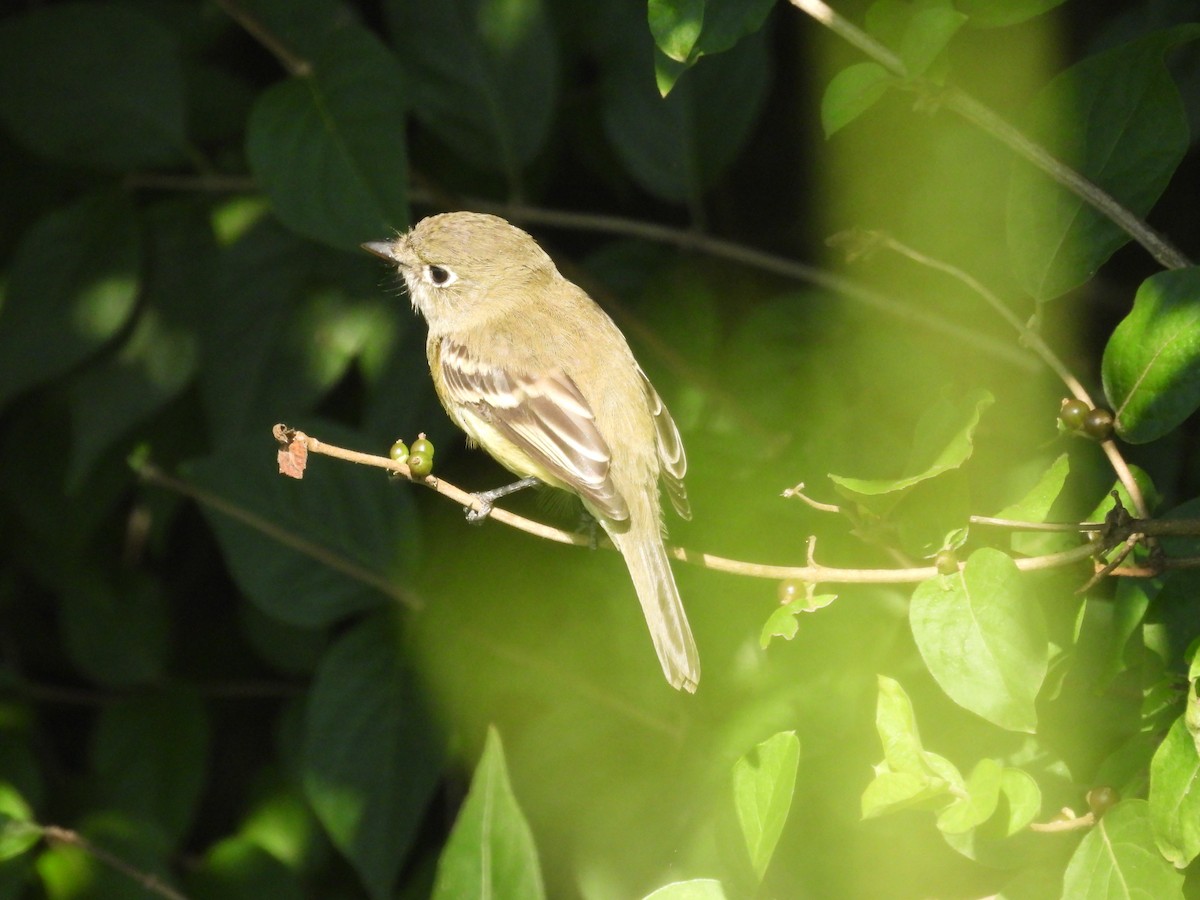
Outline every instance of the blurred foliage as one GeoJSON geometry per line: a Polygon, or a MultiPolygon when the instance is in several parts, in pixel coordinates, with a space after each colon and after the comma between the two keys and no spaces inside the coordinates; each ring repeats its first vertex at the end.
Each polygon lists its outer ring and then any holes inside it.
{"type": "MultiPolygon", "coordinates": [[[[1195,413],[1200,403],[1200,268],[1161,267],[1118,226],[962,114],[954,92],[968,90],[1194,256],[1200,25],[1188,0],[877,0],[836,6],[900,62],[869,58],[789,4],[747,0],[23,0],[0,20],[0,899],[180,896],[200,898],[569,897],[1195,897],[1200,836],[1191,788],[1200,769],[1195,571],[1160,563],[1200,557],[1195,526],[1130,555],[1123,577],[1092,582],[1084,535],[989,528],[968,516],[1079,523],[1105,518],[1118,475],[1096,439],[1057,419],[1065,388],[1038,341],[1105,407],[1153,517],[1195,524],[1200,492],[1195,413]],[[456,507],[379,471],[313,456],[302,482],[277,476],[271,425],[284,421],[328,442],[376,453],[425,431],[438,448],[436,475],[476,491],[502,482],[505,472],[465,445],[432,396],[423,331],[389,272],[357,249],[440,209],[486,207],[524,224],[618,321],[683,431],[694,521],[667,523],[677,544],[753,563],[925,571],[921,583],[774,581],[676,565],[704,665],[699,693],[681,696],[663,683],[623,566],[612,554],[549,544],[497,524],[468,529],[456,507]],[[1027,559],[1065,551],[1075,562],[1024,572],[1027,559]],[[779,493],[798,484],[833,513],[779,493]],[[672,243],[636,230],[648,223],[675,229],[672,243]]],[[[513,508],[572,530],[575,509],[516,495],[513,508]]]]}

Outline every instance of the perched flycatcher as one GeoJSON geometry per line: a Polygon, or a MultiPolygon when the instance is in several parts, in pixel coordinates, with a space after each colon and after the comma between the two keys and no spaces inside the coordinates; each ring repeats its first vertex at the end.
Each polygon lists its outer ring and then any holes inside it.
{"type": "Polygon", "coordinates": [[[393,241],[365,243],[364,248],[398,266],[414,305],[429,322],[427,354],[435,389],[450,418],[511,472],[577,494],[625,558],[665,676],[672,686],[695,692],[700,674],[698,654],[663,545],[659,481],[679,515],[691,517],[683,481],[686,461],[678,429],[614,323],[584,291],[563,277],[533,237],[497,216],[462,212],[430,216],[393,241]]]}

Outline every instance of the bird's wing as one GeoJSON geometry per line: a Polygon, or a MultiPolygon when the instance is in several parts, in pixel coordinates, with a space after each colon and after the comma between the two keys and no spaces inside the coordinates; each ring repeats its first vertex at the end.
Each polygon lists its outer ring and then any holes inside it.
{"type": "Polygon", "coordinates": [[[443,389],[452,405],[465,407],[493,428],[533,461],[536,468],[550,473],[554,479],[579,494],[605,518],[617,522],[629,519],[629,508],[610,477],[611,450],[596,426],[593,412],[571,377],[559,370],[533,374],[513,372],[479,362],[459,343],[443,338],[439,355],[443,389]]]}
{"type": "Polygon", "coordinates": [[[643,371],[639,367],[638,371],[643,384],[654,420],[657,451],[660,462],[660,474],[668,496],[676,512],[685,520],[691,520],[691,509],[683,479],[686,473],[687,461],[679,432],[664,403],[643,371]]]}

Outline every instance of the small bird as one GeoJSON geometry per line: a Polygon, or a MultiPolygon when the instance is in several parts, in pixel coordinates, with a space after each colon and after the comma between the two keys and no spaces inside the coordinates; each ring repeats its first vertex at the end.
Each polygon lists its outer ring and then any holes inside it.
{"type": "Polygon", "coordinates": [[[625,558],[666,680],[675,688],[695,692],[700,676],[698,653],[664,548],[659,482],[679,516],[691,518],[684,482],[686,460],[678,429],[614,322],[584,291],[561,275],[551,259],[529,234],[497,216],[467,211],[430,216],[393,240],[365,243],[362,248],[398,266],[413,304],[428,322],[427,356],[436,392],[451,419],[499,462],[524,480],[481,496],[486,503],[519,487],[539,482],[577,494],[625,558]]]}

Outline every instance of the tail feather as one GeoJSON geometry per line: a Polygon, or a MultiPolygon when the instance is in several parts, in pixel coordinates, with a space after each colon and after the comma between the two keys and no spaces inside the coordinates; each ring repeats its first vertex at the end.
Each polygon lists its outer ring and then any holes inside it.
{"type": "Polygon", "coordinates": [[[656,533],[648,537],[631,532],[613,536],[626,561],[665,677],[674,688],[696,692],[700,675],[698,652],[661,538],[656,533]]]}

